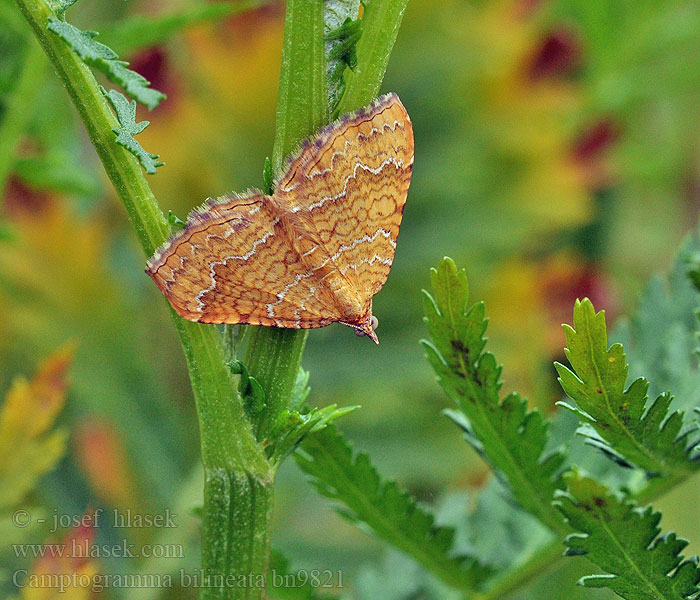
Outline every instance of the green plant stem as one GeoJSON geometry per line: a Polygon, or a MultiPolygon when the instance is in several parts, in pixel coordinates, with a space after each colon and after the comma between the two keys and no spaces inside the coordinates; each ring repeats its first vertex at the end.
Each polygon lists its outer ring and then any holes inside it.
{"type": "Polygon", "coordinates": [[[202,533],[203,540],[209,540],[209,545],[203,558],[203,567],[206,579],[201,583],[206,586],[200,593],[201,599],[242,600],[264,600],[266,587],[265,580],[268,572],[274,477],[261,478],[252,474],[233,470],[222,469],[218,471],[205,470],[205,483],[204,504],[216,518],[203,520],[202,533]]]}
{"type": "Polygon", "coordinates": [[[4,115],[0,123],[0,198],[4,198],[4,190],[17,157],[17,144],[32,115],[31,107],[32,101],[40,86],[45,73],[44,67],[45,61],[41,48],[34,39],[28,38],[20,78],[6,103],[4,115]]]}
{"type": "Polygon", "coordinates": [[[265,438],[274,424],[278,415],[288,404],[296,380],[307,338],[307,332],[290,329],[266,328],[257,327],[252,331],[248,347],[247,364],[250,372],[261,384],[265,392],[266,406],[256,427],[259,440],[265,438]]]}
{"type": "MultiPolygon", "coordinates": [[[[252,576],[265,573],[267,568],[268,538],[273,471],[256,441],[222,356],[221,337],[216,328],[185,321],[172,314],[186,356],[199,418],[205,481],[203,516],[202,568],[213,576],[252,576]]],[[[30,25],[57,73],[63,82],[85,125],[89,136],[120,199],[123,203],[145,252],[148,256],[169,236],[169,227],[136,159],[116,142],[113,130],[118,124],[92,73],[63,41],[47,29],[48,19],[56,16],[44,0],[16,0],[16,4],[30,25]]],[[[263,598],[264,588],[214,587],[203,590],[202,597],[219,599],[263,598]]]]}
{"type": "Polygon", "coordinates": [[[272,156],[273,171],[278,175],[285,158],[294,151],[302,140],[311,135],[328,122],[328,95],[326,85],[323,12],[324,4],[323,0],[288,0],[286,14],[277,111],[275,137],[272,156]]]}
{"type": "MultiPolygon", "coordinates": [[[[272,158],[273,170],[279,174],[285,157],[292,153],[301,141],[329,122],[328,101],[325,76],[325,60],[323,30],[323,0],[288,0],[287,6],[275,136],[272,158]]],[[[275,424],[280,413],[287,406],[295,383],[308,333],[302,330],[255,327],[251,332],[246,361],[250,374],[258,380],[265,392],[266,408],[260,415],[256,427],[260,440],[264,439],[275,424]]]]}

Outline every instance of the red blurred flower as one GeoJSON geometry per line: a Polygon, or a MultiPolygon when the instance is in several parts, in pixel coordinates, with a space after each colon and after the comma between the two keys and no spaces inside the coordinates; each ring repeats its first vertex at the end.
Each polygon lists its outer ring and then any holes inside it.
{"type": "Polygon", "coordinates": [[[553,78],[570,75],[580,64],[581,58],[580,47],[573,30],[561,29],[549,33],[536,49],[529,63],[527,71],[531,79],[536,80],[547,78],[553,78]]]}

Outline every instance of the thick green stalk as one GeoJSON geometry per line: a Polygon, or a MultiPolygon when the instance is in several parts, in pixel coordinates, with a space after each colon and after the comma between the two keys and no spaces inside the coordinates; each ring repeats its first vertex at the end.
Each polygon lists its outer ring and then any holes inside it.
{"type": "Polygon", "coordinates": [[[276,120],[276,127],[272,158],[273,171],[278,174],[285,158],[294,151],[302,140],[311,135],[322,126],[328,123],[328,100],[326,84],[326,62],[324,44],[323,0],[288,0],[287,7],[276,120]]]}
{"type": "MultiPolygon", "coordinates": [[[[273,471],[256,441],[222,356],[221,337],[216,328],[184,321],[172,314],[186,356],[199,418],[205,478],[205,500],[203,510],[202,568],[211,577],[264,575],[267,567],[268,539],[273,471]]],[[[108,175],[124,205],[146,254],[150,255],[169,235],[169,227],[135,158],[116,142],[113,130],[118,124],[92,73],[63,41],[47,29],[48,19],[56,16],[46,0],[16,0],[16,4],[30,25],[75,105],[108,175]]],[[[203,590],[203,598],[263,598],[264,588],[215,587],[203,590]]]]}
{"type": "MultiPolygon", "coordinates": [[[[326,62],[324,50],[323,25],[324,0],[288,0],[287,6],[275,136],[272,158],[273,169],[278,174],[285,157],[292,153],[303,139],[312,134],[328,122],[328,103],[325,74],[326,62]]],[[[260,415],[256,426],[260,440],[264,439],[289,401],[300,365],[308,331],[257,327],[252,329],[246,361],[247,369],[261,384],[266,396],[266,408],[260,415]]]]}
{"type": "Polygon", "coordinates": [[[265,478],[235,470],[221,469],[217,471],[205,470],[205,483],[204,504],[216,518],[203,520],[202,539],[208,541],[208,548],[203,549],[203,578],[198,584],[205,586],[200,592],[200,598],[208,600],[263,600],[265,596],[265,580],[268,569],[274,480],[272,476],[265,478]]]}

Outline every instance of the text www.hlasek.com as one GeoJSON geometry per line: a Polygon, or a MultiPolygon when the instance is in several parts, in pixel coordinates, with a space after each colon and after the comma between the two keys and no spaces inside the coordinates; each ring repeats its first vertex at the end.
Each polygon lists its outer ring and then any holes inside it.
{"type": "Polygon", "coordinates": [[[12,548],[16,557],[21,558],[52,558],[56,559],[67,558],[73,559],[78,558],[84,559],[91,558],[184,558],[184,547],[179,544],[158,544],[137,546],[124,540],[115,544],[96,544],[84,539],[72,539],[65,543],[49,544],[13,544],[12,548]]]}

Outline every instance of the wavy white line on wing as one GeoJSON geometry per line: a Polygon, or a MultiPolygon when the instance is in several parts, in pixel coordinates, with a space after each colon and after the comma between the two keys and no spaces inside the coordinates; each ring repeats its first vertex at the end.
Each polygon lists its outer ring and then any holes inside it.
{"type": "MultiPolygon", "coordinates": [[[[393,164],[400,169],[403,167],[403,162],[393,157],[390,157],[381,163],[377,168],[373,168],[358,162],[355,166],[352,173],[345,180],[343,190],[337,194],[321,198],[320,200],[309,205],[306,209],[309,212],[324,205],[328,201],[335,201],[345,196],[347,192],[347,188],[350,180],[357,178],[358,169],[362,169],[373,174],[379,174],[387,164],[393,164]]],[[[295,213],[301,210],[304,207],[296,206],[291,209],[291,212],[295,213]]]]}
{"type": "Polygon", "coordinates": [[[363,258],[359,263],[352,265],[348,265],[340,270],[341,274],[345,275],[349,269],[357,270],[360,266],[364,264],[371,265],[375,263],[375,262],[379,262],[390,267],[392,263],[392,258],[383,258],[376,254],[375,253],[371,259],[363,258]]]}
{"type": "Polygon", "coordinates": [[[218,265],[224,265],[230,260],[247,260],[254,255],[258,247],[266,242],[270,237],[274,235],[274,227],[279,221],[279,216],[272,221],[272,229],[261,238],[255,241],[248,252],[240,256],[234,255],[224,257],[222,261],[212,261],[209,266],[211,283],[209,287],[200,291],[195,297],[198,303],[196,310],[202,312],[204,305],[202,299],[205,294],[215,289],[216,287],[215,273],[214,268],[218,265]]]}

